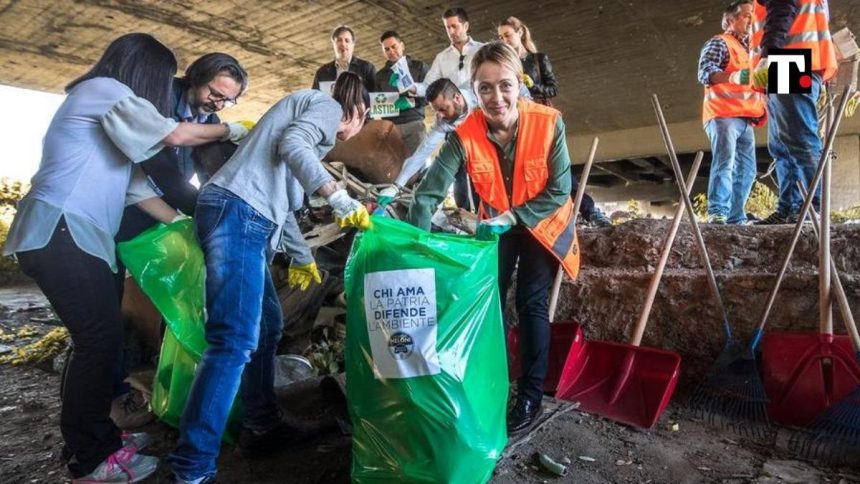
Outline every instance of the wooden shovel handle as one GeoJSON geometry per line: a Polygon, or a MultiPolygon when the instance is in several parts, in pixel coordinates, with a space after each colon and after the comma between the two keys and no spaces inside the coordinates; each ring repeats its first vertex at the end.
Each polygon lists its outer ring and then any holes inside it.
{"type": "MultiPolygon", "coordinates": [[[[594,137],[592,142],[587,160],[583,168],[574,200],[573,213],[572,215],[573,219],[574,231],[587,181],[596,153],[599,140],[598,137],[594,137]]],[[[554,322],[560,288],[564,273],[564,269],[560,266],[556,274],[551,293],[549,303],[548,313],[550,322],[554,322]]]]}
{"type": "MultiPolygon", "coordinates": [[[[833,335],[832,292],[830,222],[830,207],[831,203],[830,190],[832,167],[832,161],[826,164],[821,181],[821,193],[820,202],[821,216],[818,234],[819,238],[819,334],[833,335]]],[[[829,133],[832,128],[833,115],[832,98],[828,89],[826,94],[825,123],[825,133],[829,133]]],[[[810,214],[815,208],[810,206],[810,214]]]]}
{"type": "MultiPolygon", "coordinates": [[[[780,286],[788,266],[802,229],[803,221],[807,215],[812,202],[812,196],[806,196],[799,214],[799,219],[795,227],[793,235],[774,284],[769,295],[750,348],[754,350],[757,345],[765,326],[780,286]]],[[[824,170],[829,162],[832,148],[842,118],[852,91],[851,87],[847,86],[844,90],[831,128],[827,135],[815,173],[810,181],[809,187],[816,187],[821,179],[824,170]]]]}
{"type": "MultiPolygon", "coordinates": [[[[674,215],[671,227],[668,235],[664,242],[660,259],[651,280],[648,288],[644,305],[638,321],[630,341],[631,345],[636,346],[640,345],[648,320],[664,269],[672,249],[673,243],[682,220],[685,208],[683,200],[679,199],[678,206],[674,215]]],[[[688,197],[694,183],[703,158],[703,152],[699,151],[696,156],[688,176],[686,185],[688,197]]]]}
{"type": "MultiPolygon", "coordinates": [[[[841,314],[853,347],[856,352],[860,353],[860,335],[850,307],[843,287],[839,275],[835,262],[831,253],[830,262],[830,267],[832,278],[832,285],[841,314]]],[[[809,214],[812,220],[812,225],[815,232],[820,233],[820,224],[818,215],[812,207],[809,214]]],[[[804,197],[806,196],[806,192],[802,184],[798,184],[804,197]]]]}
{"type": "Polygon", "coordinates": [[[701,260],[706,272],[707,278],[712,294],[716,301],[721,314],[724,331],[728,340],[732,338],[732,332],[728,320],[728,315],[723,302],[710,261],[706,246],[697,222],[696,215],[685,185],[679,162],[668,130],[668,126],[662,111],[657,94],[652,94],[652,102],[658,121],[663,139],[674,173],[674,178],[684,203],[685,208],[689,217],[694,236],[699,250],[701,260]]]}

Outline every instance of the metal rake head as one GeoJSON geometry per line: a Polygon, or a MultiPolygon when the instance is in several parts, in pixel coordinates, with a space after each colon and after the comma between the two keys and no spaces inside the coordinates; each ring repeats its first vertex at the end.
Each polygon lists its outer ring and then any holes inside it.
{"type": "Polygon", "coordinates": [[[835,465],[856,465],[856,461],[860,453],[860,386],[849,395],[836,403],[817,417],[808,429],[802,429],[793,433],[789,441],[789,449],[805,459],[825,462],[835,465]]]}
{"type": "Polygon", "coordinates": [[[767,414],[768,400],[757,369],[755,358],[741,348],[733,345],[726,347],[694,394],[691,400],[691,407],[696,418],[700,418],[712,425],[718,425],[739,435],[756,438],[769,438],[775,433],[767,414]]]}

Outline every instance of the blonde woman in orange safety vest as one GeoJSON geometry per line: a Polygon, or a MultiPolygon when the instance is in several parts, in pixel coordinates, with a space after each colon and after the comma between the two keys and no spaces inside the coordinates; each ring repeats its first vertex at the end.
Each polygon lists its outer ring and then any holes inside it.
{"type": "Polygon", "coordinates": [[[711,224],[743,224],[747,221],[745,206],[755,178],[756,170],[754,126],[765,116],[764,95],[753,90],[749,82],[749,34],[753,16],[753,0],[735,0],[724,12],[722,22],[724,33],[712,37],[703,47],[699,60],[698,79],[704,86],[703,111],[703,124],[710,141],[712,156],[708,189],[708,217],[711,224]]]}
{"type": "Polygon", "coordinates": [[[517,400],[508,415],[508,434],[513,435],[531,428],[541,413],[543,382],[547,371],[550,340],[548,309],[548,293],[560,263],[569,277],[576,277],[579,266],[579,253],[572,214],[570,164],[564,124],[557,110],[518,98],[522,76],[522,65],[515,51],[503,43],[493,42],[483,46],[476,52],[471,65],[471,80],[480,108],[469,115],[447,140],[415,194],[408,218],[410,223],[429,230],[431,216],[446,194],[460,167],[465,165],[480,201],[479,237],[499,233],[499,287],[503,302],[518,260],[516,302],[520,328],[520,347],[523,376],[519,379],[517,400]]]}
{"type": "MultiPolygon", "coordinates": [[[[829,28],[829,8],[827,0],[756,0],[754,6],[754,21],[752,30],[750,66],[757,66],[751,81],[757,89],[767,90],[768,55],[773,48],[798,49],[811,49],[812,76],[808,81],[811,92],[806,94],[782,94],[768,93],[767,108],[770,122],[768,128],[768,149],[775,161],[778,180],[779,196],[776,211],[760,223],[765,224],[794,223],[802,203],[802,198],[796,185],[797,179],[807,185],[813,176],[820,158],[822,147],[818,134],[817,102],[821,91],[821,85],[835,76],[837,68],[835,50],[829,28]]],[[[818,208],[818,189],[812,204],[818,208]]]]}

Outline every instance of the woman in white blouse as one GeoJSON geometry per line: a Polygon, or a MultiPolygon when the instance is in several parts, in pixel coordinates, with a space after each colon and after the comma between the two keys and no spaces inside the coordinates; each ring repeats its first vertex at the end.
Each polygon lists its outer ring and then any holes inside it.
{"type": "Polygon", "coordinates": [[[45,135],[42,159],[28,195],[20,202],[3,253],[16,254],[23,272],[34,279],[71,335],[73,347],[63,385],[61,429],[67,448],[72,456],[68,466],[74,477],[93,482],[139,481],[156,470],[158,459],[136,453],[146,436],[122,433],[109,418],[116,367],[122,364],[122,323],[113,274],[116,270],[114,237],[119,227],[124,206],[134,204],[162,223],[171,223],[180,215],[162,201],[149,185],[137,163],[149,158],[165,146],[196,145],[220,139],[237,139],[248,132],[240,125],[179,123],[169,118],[170,91],[177,64],[174,54],[149,34],[128,34],[113,41],[92,69],[66,86],[67,97],[57,111],[45,135]]]}

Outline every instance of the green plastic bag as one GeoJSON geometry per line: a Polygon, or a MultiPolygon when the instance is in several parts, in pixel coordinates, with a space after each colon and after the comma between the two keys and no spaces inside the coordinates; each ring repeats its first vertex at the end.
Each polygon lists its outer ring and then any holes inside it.
{"type": "MultiPolygon", "coordinates": [[[[169,425],[178,427],[191,386],[196,368],[207,345],[205,338],[205,266],[203,254],[195,235],[193,220],[187,219],[167,225],[159,224],[145,231],[132,240],[118,244],[118,253],[129,272],[161,314],[167,326],[163,340],[154,382],[151,404],[153,414],[169,425]]],[[[232,441],[239,418],[238,399],[232,409],[225,440],[232,441]]]]}
{"type": "Polygon", "coordinates": [[[356,237],[345,271],[345,288],[348,302],[346,348],[347,398],[353,428],[352,481],[357,483],[384,482],[441,482],[462,483],[487,482],[506,444],[507,363],[498,285],[497,238],[489,242],[461,236],[429,233],[397,220],[373,216],[373,227],[356,237]]]}

